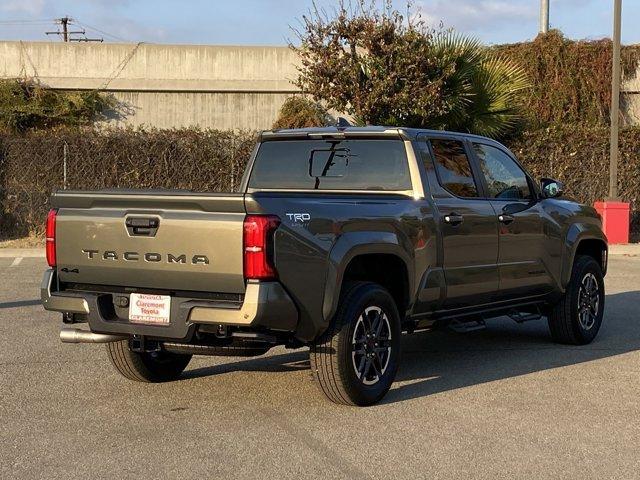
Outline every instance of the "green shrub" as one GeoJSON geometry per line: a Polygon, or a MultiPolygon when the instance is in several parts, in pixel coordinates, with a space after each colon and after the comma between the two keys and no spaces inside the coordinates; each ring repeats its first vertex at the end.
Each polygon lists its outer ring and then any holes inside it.
{"type": "MultiPolygon", "coordinates": [[[[544,176],[560,180],[566,185],[566,195],[583,203],[593,205],[594,201],[606,198],[609,190],[609,129],[605,126],[583,126],[561,124],[523,132],[519,138],[509,140],[507,144],[533,175],[538,179],[544,176]]],[[[621,129],[619,140],[619,163],[618,168],[619,192],[622,199],[631,203],[631,228],[633,241],[640,241],[640,127],[621,129]]]]}
{"type": "Polygon", "coordinates": [[[163,188],[213,192],[232,191],[238,187],[245,165],[255,144],[256,133],[190,129],[162,130],[133,130],[115,129],[96,131],[71,128],[31,131],[23,135],[11,133],[0,135],[0,237],[42,233],[44,218],[49,207],[49,195],[64,186],[64,165],[65,149],[67,153],[67,188],[85,190],[109,188],[163,188]]]}
{"type": "Polygon", "coordinates": [[[286,99],[279,112],[279,116],[273,125],[272,129],[284,129],[328,126],[332,121],[327,111],[322,105],[307,98],[299,96],[293,96],[286,99]]]}
{"type": "Polygon", "coordinates": [[[0,129],[5,130],[22,132],[30,129],[47,128],[63,125],[69,126],[86,125],[100,118],[106,110],[115,108],[116,104],[112,97],[94,90],[88,91],[58,91],[47,88],[32,80],[16,79],[0,80],[0,129]]]}
{"type": "MultiPolygon", "coordinates": [[[[566,123],[586,125],[608,125],[610,116],[611,86],[612,42],[608,39],[593,41],[575,41],[567,39],[558,30],[553,30],[548,33],[537,37],[532,41],[494,47],[497,53],[520,65],[531,80],[532,88],[522,92],[522,113],[531,129],[551,124],[566,123]]],[[[627,77],[634,75],[640,54],[640,45],[622,47],[622,73],[627,77]]]]}
{"type": "MultiPolygon", "coordinates": [[[[63,169],[64,145],[67,144],[67,187],[75,189],[126,188],[177,188],[209,192],[230,191],[237,188],[255,142],[255,132],[234,132],[190,129],[170,130],[134,130],[81,131],[76,128],[32,132],[25,135],[8,134],[0,135],[0,236],[12,236],[30,233],[41,234],[51,192],[63,188],[63,169]]],[[[601,126],[583,126],[561,125],[527,131],[520,138],[508,140],[507,144],[537,179],[546,175],[565,182],[568,196],[589,204],[606,196],[608,191],[608,128],[601,126]]],[[[634,240],[640,238],[640,127],[621,130],[620,143],[619,185],[622,198],[631,203],[633,215],[632,228],[634,240]]]]}

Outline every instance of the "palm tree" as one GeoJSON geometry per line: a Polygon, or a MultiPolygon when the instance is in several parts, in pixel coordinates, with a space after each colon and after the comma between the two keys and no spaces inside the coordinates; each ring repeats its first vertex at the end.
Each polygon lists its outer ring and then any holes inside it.
{"type": "Polygon", "coordinates": [[[497,137],[510,131],[520,119],[521,92],[532,86],[523,68],[508,59],[496,55],[474,38],[448,31],[436,37],[433,44],[433,54],[445,64],[449,64],[455,73],[449,76],[444,89],[450,110],[432,121],[435,127],[451,130],[464,131],[490,137],[497,137]]]}

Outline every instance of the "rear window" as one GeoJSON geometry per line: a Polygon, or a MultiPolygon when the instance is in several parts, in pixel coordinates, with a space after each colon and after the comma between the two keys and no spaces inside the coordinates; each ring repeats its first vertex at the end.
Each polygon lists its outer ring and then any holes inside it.
{"type": "Polygon", "coordinates": [[[322,140],[282,140],[265,142],[260,145],[249,181],[249,188],[265,189],[338,190],[369,190],[390,191],[411,190],[411,184],[404,143],[400,140],[378,139],[363,139],[341,140],[324,139],[322,140]]]}

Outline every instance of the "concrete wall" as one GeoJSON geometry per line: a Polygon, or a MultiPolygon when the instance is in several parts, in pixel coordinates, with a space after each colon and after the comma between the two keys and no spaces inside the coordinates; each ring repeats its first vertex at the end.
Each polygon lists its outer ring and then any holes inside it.
{"type": "MultiPolygon", "coordinates": [[[[126,44],[39,42],[0,42],[0,77],[34,76],[50,87],[61,89],[93,89],[102,88],[111,93],[121,102],[120,114],[112,117],[108,122],[117,125],[145,125],[163,128],[190,126],[224,129],[270,129],[284,100],[299,90],[290,81],[297,76],[295,54],[286,47],[262,47],[126,44]]],[[[622,115],[626,124],[640,125],[640,67],[635,78],[625,82],[622,87],[622,115]]]]}
{"type": "Polygon", "coordinates": [[[0,77],[34,76],[50,87],[61,89],[102,89],[113,94],[122,104],[118,116],[114,116],[109,122],[120,125],[146,125],[164,128],[188,126],[225,129],[262,129],[271,127],[284,100],[298,90],[290,81],[297,76],[295,65],[297,58],[287,47],[254,47],[133,44],[66,43],[59,42],[0,42],[0,77]]]}
{"type": "Polygon", "coordinates": [[[621,109],[624,125],[640,125],[640,64],[635,73],[635,77],[629,79],[623,82],[621,86],[621,109]]]}
{"type": "Polygon", "coordinates": [[[162,128],[197,126],[204,128],[229,129],[269,129],[276,119],[280,108],[289,93],[262,92],[195,92],[117,91],[112,93],[121,104],[117,117],[110,118],[109,123],[117,125],[131,125],[135,126],[146,125],[162,128]]]}

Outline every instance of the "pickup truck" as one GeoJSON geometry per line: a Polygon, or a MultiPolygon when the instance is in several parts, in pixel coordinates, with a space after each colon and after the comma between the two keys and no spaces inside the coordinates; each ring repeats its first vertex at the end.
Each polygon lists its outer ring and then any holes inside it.
{"type": "Polygon", "coordinates": [[[181,375],[193,355],[259,356],[278,344],[291,348],[309,347],[311,371],[321,391],[334,403],[368,406],[380,400],[392,386],[400,361],[402,333],[447,325],[462,332],[484,326],[486,319],[506,315],[518,322],[547,318],[552,340],[569,344],[587,344],[594,339],[602,323],[605,298],[603,278],[606,272],[608,246],[596,210],[562,197],[563,184],[550,178],[534,181],[509,150],[495,140],[462,133],[386,127],[333,127],[262,132],[237,193],[200,193],[176,190],[59,191],[53,194],[46,229],[47,270],[41,288],[43,308],[63,313],[62,342],[105,343],[110,360],[123,377],[142,382],[170,381],[181,375]],[[84,329],[67,325],[88,323],[84,329]]]}

